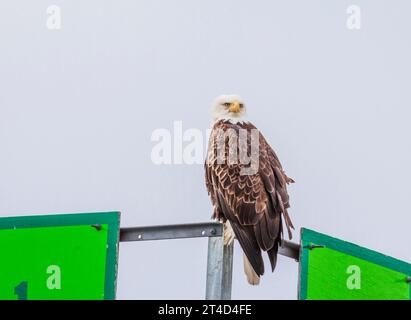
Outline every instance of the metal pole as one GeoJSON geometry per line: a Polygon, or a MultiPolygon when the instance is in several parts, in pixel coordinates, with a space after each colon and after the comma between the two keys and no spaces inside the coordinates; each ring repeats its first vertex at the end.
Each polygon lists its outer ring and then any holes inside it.
{"type": "Polygon", "coordinates": [[[230,300],[231,298],[232,279],[233,257],[233,244],[225,246],[223,242],[223,237],[210,237],[208,244],[207,272],[206,287],[206,300],[230,300]]]}
{"type": "Polygon", "coordinates": [[[232,244],[228,246],[224,246],[223,251],[223,269],[222,290],[222,300],[231,300],[232,285],[233,263],[234,243],[232,243],[232,244]]]}
{"type": "MultiPolygon", "coordinates": [[[[224,246],[223,239],[223,224],[216,222],[208,222],[204,223],[198,223],[169,225],[138,227],[124,228],[120,229],[120,242],[135,241],[143,241],[173,239],[204,237],[208,237],[207,277],[206,282],[206,300],[227,300],[231,299],[233,260],[233,243],[229,246],[224,246]]],[[[278,252],[280,254],[292,258],[297,261],[299,260],[300,245],[284,240],[278,252]]]]}

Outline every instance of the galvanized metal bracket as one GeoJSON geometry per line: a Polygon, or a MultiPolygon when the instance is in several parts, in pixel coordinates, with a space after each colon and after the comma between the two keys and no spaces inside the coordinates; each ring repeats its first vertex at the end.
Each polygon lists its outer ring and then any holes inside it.
{"type": "Polygon", "coordinates": [[[154,240],[177,239],[185,238],[208,237],[221,237],[223,233],[223,224],[216,222],[208,222],[204,223],[180,224],[170,225],[150,226],[142,227],[120,228],[120,241],[143,241],[154,240]]]}
{"type": "MultiPolygon", "coordinates": [[[[227,300],[231,299],[233,260],[233,244],[225,247],[223,237],[223,224],[218,222],[207,222],[203,223],[182,224],[168,225],[120,228],[120,242],[137,241],[148,241],[174,239],[208,237],[207,275],[206,284],[206,300],[227,300]]],[[[279,250],[279,254],[292,258],[297,261],[299,260],[300,247],[298,244],[283,240],[279,250]]]]}

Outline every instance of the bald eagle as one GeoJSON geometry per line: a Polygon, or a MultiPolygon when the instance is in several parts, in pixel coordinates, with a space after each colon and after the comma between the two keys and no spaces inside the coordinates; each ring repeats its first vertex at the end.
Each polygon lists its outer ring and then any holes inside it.
{"type": "Polygon", "coordinates": [[[209,141],[207,156],[205,163],[205,175],[206,185],[213,207],[213,218],[224,223],[224,245],[230,245],[236,237],[244,251],[244,270],[248,282],[253,285],[259,284],[260,276],[264,274],[264,265],[262,257],[262,250],[267,252],[273,272],[276,265],[278,248],[283,240],[283,223],[287,229],[289,238],[291,239],[293,226],[287,210],[290,206],[287,185],[294,182],[285,173],[276,154],[253,124],[246,120],[246,106],[240,97],[236,95],[222,95],[217,98],[212,107],[213,125],[209,141]],[[253,151],[255,159],[253,163],[253,151]],[[252,140],[253,134],[256,138],[252,140]],[[250,161],[240,161],[245,159],[250,161]]]}

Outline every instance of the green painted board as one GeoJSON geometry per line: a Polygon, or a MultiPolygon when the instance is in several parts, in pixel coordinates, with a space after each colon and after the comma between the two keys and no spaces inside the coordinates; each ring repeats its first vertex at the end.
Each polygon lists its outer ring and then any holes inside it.
{"type": "Polygon", "coordinates": [[[299,299],[306,300],[411,300],[411,283],[407,280],[411,275],[411,264],[399,260],[365,248],[304,228],[301,231],[301,245],[299,289],[299,299]]]}
{"type": "Polygon", "coordinates": [[[69,214],[16,217],[0,218],[0,300],[7,300],[26,299],[33,300],[62,300],[85,299],[92,300],[115,299],[120,216],[120,212],[103,212],[101,213],[69,214]]]}

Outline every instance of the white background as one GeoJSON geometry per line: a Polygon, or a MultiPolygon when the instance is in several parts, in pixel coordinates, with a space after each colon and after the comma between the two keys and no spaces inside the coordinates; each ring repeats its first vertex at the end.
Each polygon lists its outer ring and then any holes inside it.
{"type": "MultiPolygon", "coordinates": [[[[123,226],[149,225],[209,221],[211,206],[205,190],[202,165],[155,166],[151,160],[151,133],[158,128],[172,129],[173,121],[182,120],[184,129],[197,128],[204,132],[210,125],[210,102],[220,93],[239,93],[248,105],[249,117],[264,134],[278,154],[287,172],[297,182],[289,188],[292,206],[290,213],[296,227],[295,241],[299,241],[299,228],[305,226],[411,262],[409,239],[411,220],[409,209],[411,171],[410,124],[411,26],[409,1],[354,0],[350,1],[289,0],[285,1],[193,0],[50,1],[4,0],[0,2],[0,216],[121,210],[123,226]],[[348,30],[346,9],[352,4],[361,5],[362,30],[348,30]],[[47,7],[51,5],[61,6],[62,30],[47,30],[47,7]]],[[[120,244],[118,299],[172,298],[203,299],[205,290],[206,239],[120,244]]],[[[259,287],[249,287],[243,275],[240,249],[237,245],[234,266],[233,299],[296,299],[298,263],[280,256],[276,272],[265,274],[259,287]]]]}

